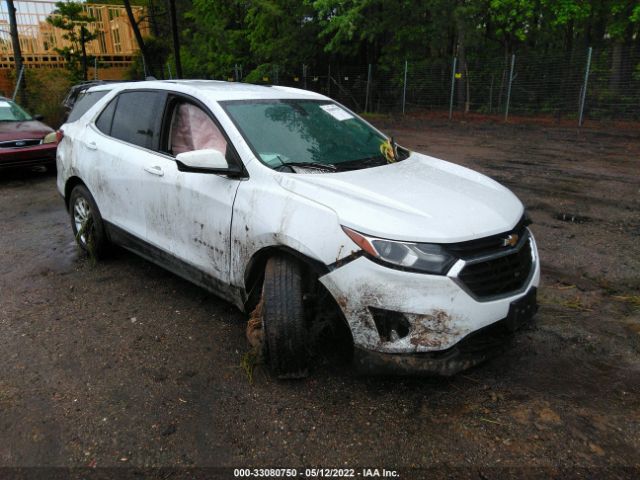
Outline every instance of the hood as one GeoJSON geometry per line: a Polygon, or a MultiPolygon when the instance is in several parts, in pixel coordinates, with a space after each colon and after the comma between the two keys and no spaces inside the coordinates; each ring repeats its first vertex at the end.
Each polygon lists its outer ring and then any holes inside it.
{"type": "Polygon", "coordinates": [[[54,130],[40,121],[32,120],[33,121],[13,122],[0,121],[0,142],[5,141],[25,139],[31,139],[42,138],[54,130]]]}
{"type": "Polygon", "coordinates": [[[488,177],[469,169],[425,155],[414,153],[406,160],[395,164],[353,171],[325,174],[281,174],[275,177],[283,188],[328,207],[335,211],[343,225],[366,234],[394,240],[441,243],[451,243],[465,241],[501,233],[512,229],[522,216],[524,208],[517,197],[509,190],[488,177]]]}

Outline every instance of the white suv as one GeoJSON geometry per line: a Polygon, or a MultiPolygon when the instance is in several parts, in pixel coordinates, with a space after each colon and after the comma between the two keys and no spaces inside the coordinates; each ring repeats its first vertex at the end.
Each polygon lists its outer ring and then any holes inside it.
{"type": "Polygon", "coordinates": [[[348,329],[355,365],[364,372],[450,375],[480,362],[496,350],[489,347],[532,317],[536,309],[536,290],[540,275],[537,251],[522,204],[507,188],[472,170],[405,149],[352,112],[323,95],[297,89],[210,81],[152,81],[96,86],[86,92],[99,100],[76,119],[62,127],[63,137],[57,150],[58,186],[70,213],[72,228],[80,246],[99,258],[111,243],[119,244],[224,298],[251,315],[247,337],[259,345],[275,375],[294,378],[306,374],[317,331],[334,313],[348,329]]]}

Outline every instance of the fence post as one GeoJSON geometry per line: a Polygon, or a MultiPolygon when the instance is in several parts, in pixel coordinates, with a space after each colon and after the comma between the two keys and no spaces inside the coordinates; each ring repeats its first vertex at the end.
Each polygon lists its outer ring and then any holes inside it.
{"type": "Polygon", "coordinates": [[[490,87],[489,98],[489,114],[493,113],[492,112],[492,107],[493,89],[494,79],[494,75],[492,72],[491,77],[490,87]]]}
{"type": "Polygon", "coordinates": [[[365,107],[363,111],[368,112],[369,95],[371,76],[372,66],[370,63],[368,66],[367,82],[366,86],[365,107]]]}
{"type": "Polygon", "coordinates": [[[457,65],[457,57],[454,57],[453,60],[452,68],[451,85],[450,93],[449,116],[450,121],[452,118],[453,102],[455,87],[455,77],[457,65]]]}
{"type": "Polygon", "coordinates": [[[407,80],[408,62],[406,59],[405,61],[404,78],[403,87],[402,108],[402,113],[404,116],[405,112],[406,98],[407,80]]]}
{"type": "Polygon", "coordinates": [[[18,92],[21,84],[24,73],[25,66],[23,65],[19,73],[14,90],[12,98],[13,101],[15,101],[18,92]]]}
{"type": "Polygon", "coordinates": [[[170,79],[172,80],[173,79],[172,74],[171,67],[170,69],[170,65],[171,64],[167,63],[167,67],[169,78],[170,79]]]}
{"type": "Polygon", "coordinates": [[[583,85],[581,95],[579,111],[579,126],[582,126],[583,120],[584,109],[586,98],[587,93],[588,79],[590,71],[591,60],[592,56],[592,47],[589,47],[588,51],[587,60],[583,85]]]}
{"type": "Polygon", "coordinates": [[[515,60],[515,54],[512,54],[510,71],[509,78],[507,93],[506,105],[505,110],[505,118],[504,116],[505,122],[506,122],[508,118],[509,109],[511,92],[512,83],[513,79],[513,75],[515,60]]]}
{"type": "Polygon", "coordinates": [[[94,57],[94,80],[98,80],[98,70],[97,61],[97,57],[94,57]]]}
{"type": "Polygon", "coordinates": [[[307,65],[305,64],[302,65],[303,83],[303,88],[306,89],[307,89],[307,65]]]}

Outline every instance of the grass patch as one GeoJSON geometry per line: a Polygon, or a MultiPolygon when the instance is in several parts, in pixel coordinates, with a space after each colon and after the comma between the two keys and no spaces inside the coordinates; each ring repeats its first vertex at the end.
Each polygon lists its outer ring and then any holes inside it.
{"type": "Polygon", "coordinates": [[[632,306],[636,308],[640,308],[640,295],[615,295],[611,298],[633,305],[632,306]]]}
{"type": "Polygon", "coordinates": [[[573,310],[586,311],[592,311],[592,309],[587,306],[581,301],[580,297],[577,296],[560,302],[562,306],[573,310]]]}
{"type": "Polygon", "coordinates": [[[247,377],[249,384],[253,385],[254,377],[254,371],[256,367],[262,363],[262,359],[261,350],[259,346],[254,346],[248,351],[244,354],[240,362],[240,366],[244,371],[247,377]]]}

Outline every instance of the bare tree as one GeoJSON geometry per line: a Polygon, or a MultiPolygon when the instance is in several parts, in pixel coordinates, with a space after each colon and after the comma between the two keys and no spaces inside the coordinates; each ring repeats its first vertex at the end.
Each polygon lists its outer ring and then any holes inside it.
{"type": "Polygon", "coordinates": [[[124,6],[130,23],[140,50],[142,56],[143,62],[143,66],[145,71],[145,75],[150,74],[148,75],[154,76],[154,69],[149,57],[144,41],[137,23],[132,10],[130,0],[123,0],[124,6]]]}
{"type": "Polygon", "coordinates": [[[180,46],[177,19],[175,0],[167,0],[169,9],[173,43],[174,59],[175,61],[176,75],[177,79],[182,78],[182,70],[180,54],[180,46]]]}
{"type": "MultiPolygon", "coordinates": [[[[12,44],[16,71],[16,81],[20,80],[20,74],[23,69],[23,62],[19,40],[16,18],[16,11],[13,0],[6,0],[8,11],[12,44]]],[[[20,92],[21,103],[26,105],[26,79],[23,72],[22,79],[22,89],[16,84],[20,92]]]]}

